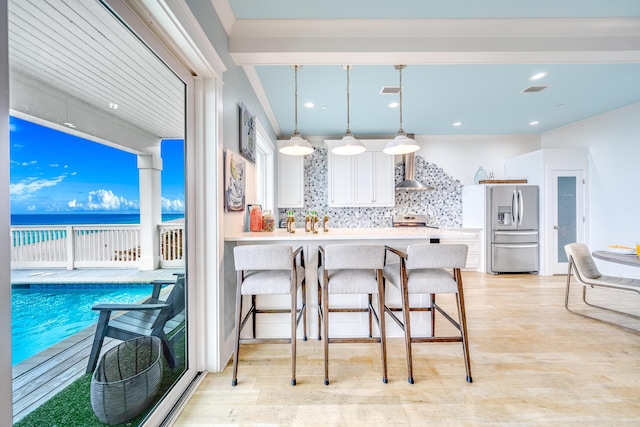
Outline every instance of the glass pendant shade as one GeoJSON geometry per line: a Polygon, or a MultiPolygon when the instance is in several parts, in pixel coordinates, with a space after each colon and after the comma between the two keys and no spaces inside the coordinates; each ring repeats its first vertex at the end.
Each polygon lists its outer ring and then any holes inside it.
{"type": "Polygon", "coordinates": [[[399,71],[399,99],[400,121],[400,127],[395,137],[392,141],[388,142],[383,150],[384,154],[395,155],[399,155],[412,153],[420,149],[420,147],[414,139],[408,137],[403,129],[402,124],[402,71],[407,65],[395,65],[394,68],[399,71]]]}
{"type": "Polygon", "coordinates": [[[279,151],[280,152],[287,155],[302,156],[310,154],[314,152],[312,145],[306,140],[302,138],[298,130],[298,111],[297,107],[298,101],[298,89],[297,76],[298,70],[303,67],[300,65],[294,65],[293,67],[295,75],[295,95],[294,99],[295,119],[295,126],[294,131],[290,139],[280,146],[279,151]]]}
{"type": "Polygon", "coordinates": [[[363,143],[356,139],[349,128],[350,126],[350,93],[349,89],[350,85],[349,76],[349,72],[352,67],[351,65],[346,65],[343,67],[347,72],[347,129],[342,139],[334,145],[331,151],[333,154],[340,155],[355,155],[365,152],[366,148],[363,143]]]}

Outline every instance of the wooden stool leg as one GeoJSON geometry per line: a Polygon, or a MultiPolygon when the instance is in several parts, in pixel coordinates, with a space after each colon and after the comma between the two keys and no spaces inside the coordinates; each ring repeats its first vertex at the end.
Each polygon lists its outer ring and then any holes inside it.
{"type": "Polygon", "coordinates": [[[406,277],[401,287],[402,297],[402,308],[404,324],[405,347],[407,362],[408,381],[410,384],[414,384],[412,361],[412,345],[410,320],[411,316],[410,314],[411,310],[409,303],[409,295],[406,281],[406,277]]]}
{"type": "Polygon", "coordinates": [[[384,281],[382,275],[382,270],[378,270],[377,276],[378,286],[378,316],[380,332],[382,366],[383,370],[383,382],[388,383],[387,370],[386,338],[385,311],[384,309],[385,305],[385,294],[384,281]]]}
{"type": "Polygon", "coordinates": [[[233,366],[233,371],[232,386],[237,386],[237,376],[239,353],[240,342],[240,338],[242,319],[242,295],[241,291],[242,281],[242,272],[238,272],[237,288],[236,297],[236,329],[235,346],[233,366]]]}
{"type": "Polygon", "coordinates": [[[467,334],[466,316],[462,283],[462,279],[460,270],[456,270],[456,280],[458,283],[458,293],[456,296],[458,308],[461,334],[463,349],[466,372],[466,381],[470,383],[472,382],[472,377],[471,373],[469,349],[467,334]]]}
{"type": "Polygon", "coordinates": [[[329,304],[328,289],[328,285],[325,281],[322,291],[323,301],[322,311],[324,338],[324,369],[325,375],[324,384],[329,385],[328,365],[329,349],[329,337],[328,333],[329,323],[329,304]]]}
{"type": "Polygon", "coordinates": [[[296,385],[296,358],[297,324],[297,287],[293,286],[291,294],[291,309],[290,307],[291,315],[291,352],[292,374],[291,385],[294,386],[296,385]]]}
{"type": "Polygon", "coordinates": [[[319,278],[317,285],[318,285],[318,307],[317,316],[318,320],[317,324],[318,330],[318,340],[321,340],[322,336],[322,318],[321,314],[323,309],[322,287],[320,281],[323,278],[319,278]]]}

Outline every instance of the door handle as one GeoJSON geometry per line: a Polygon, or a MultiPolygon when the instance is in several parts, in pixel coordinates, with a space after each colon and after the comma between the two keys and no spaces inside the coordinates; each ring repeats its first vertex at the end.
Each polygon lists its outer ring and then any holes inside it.
{"type": "Polygon", "coordinates": [[[555,226],[553,227],[555,230],[559,230],[561,228],[559,226],[555,226]]]}

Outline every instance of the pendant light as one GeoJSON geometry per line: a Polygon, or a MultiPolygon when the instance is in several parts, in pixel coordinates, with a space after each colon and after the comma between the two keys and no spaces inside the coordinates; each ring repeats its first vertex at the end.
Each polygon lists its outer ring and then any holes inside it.
{"type": "Polygon", "coordinates": [[[399,71],[400,80],[399,89],[399,98],[400,120],[400,127],[395,137],[392,141],[388,142],[383,150],[384,153],[392,155],[398,155],[411,153],[416,151],[420,148],[416,141],[408,137],[402,127],[402,71],[407,65],[395,65],[394,68],[399,71]]]}
{"type": "Polygon", "coordinates": [[[302,138],[298,130],[298,82],[297,78],[298,72],[302,67],[301,65],[294,65],[293,67],[295,78],[295,99],[294,103],[295,113],[295,128],[290,140],[286,141],[279,149],[281,153],[289,155],[301,156],[310,154],[314,152],[314,150],[310,143],[302,138]]]}
{"type": "Polygon", "coordinates": [[[343,155],[355,155],[366,151],[365,145],[354,137],[350,129],[350,93],[349,89],[350,87],[349,72],[353,65],[346,65],[343,67],[347,73],[347,128],[342,140],[335,144],[332,149],[332,154],[343,155]]]}

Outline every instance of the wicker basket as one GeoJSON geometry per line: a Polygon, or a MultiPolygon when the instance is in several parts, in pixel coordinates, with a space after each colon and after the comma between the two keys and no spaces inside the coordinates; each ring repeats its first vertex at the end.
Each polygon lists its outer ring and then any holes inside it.
{"type": "Polygon", "coordinates": [[[91,405],[96,416],[103,423],[112,425],[122,423],[139,415],[151,404],[158,390],[162,377],[161,340],[156,337],[141,337],[126,341],[107,351],[100,360],[96,369],[93,374],[90,389],[91,405]]]}

